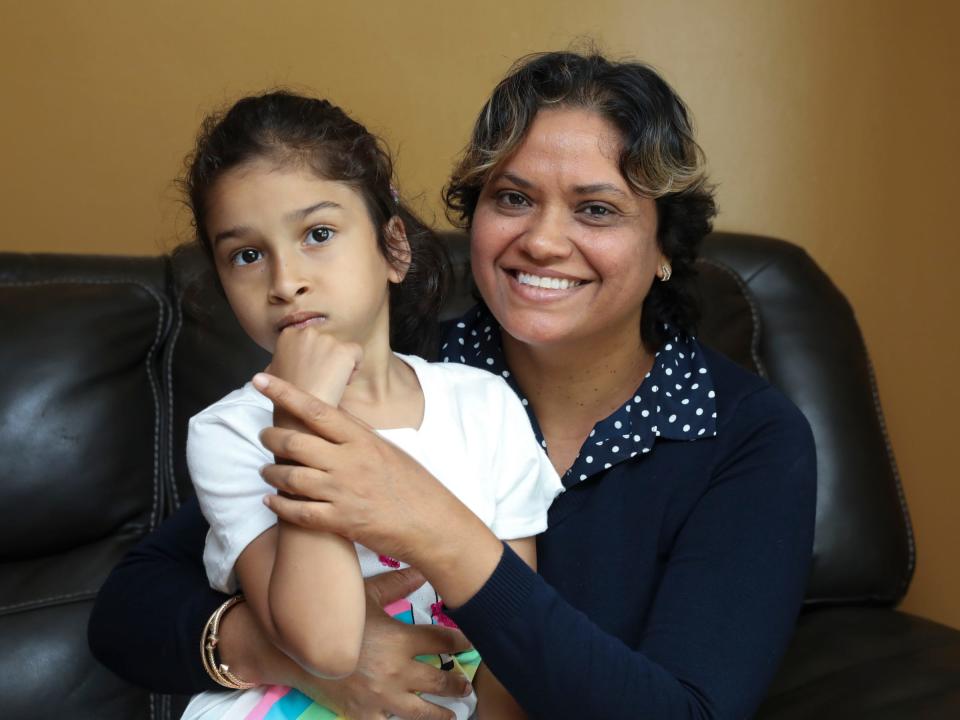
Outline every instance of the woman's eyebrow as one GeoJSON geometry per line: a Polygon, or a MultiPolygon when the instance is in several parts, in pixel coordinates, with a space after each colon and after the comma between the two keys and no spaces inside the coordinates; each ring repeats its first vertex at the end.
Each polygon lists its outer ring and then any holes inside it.
{"type": "Polygon", "coordinates": [[[519,187],[525,189],[533,188],[533,183],[509,171],[505,171],[493,177],[492,180],[495,181],[501,179],[505,179],[519,187]]]}
{"type": "Polygon", "coordinates": [[[596,183],[594,184],[582,185],[574,186],[573,191],[579,195],[585,195],[597,193],[611,193],[627,198],[627,194],[621,189],[615,185],[610,183],[596,183]]]}
{"type": "Polygon", "coordinates": [[[313,205],[300,209],[292,211],[284,215],[284,220],[289,222],[303,219],[315,212],[322,209],[342,209],[341,205],[333,201],[322,201],[313,205]]]}

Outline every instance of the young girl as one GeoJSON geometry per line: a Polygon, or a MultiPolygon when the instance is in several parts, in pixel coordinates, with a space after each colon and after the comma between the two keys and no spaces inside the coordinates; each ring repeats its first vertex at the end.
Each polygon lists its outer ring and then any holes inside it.
{"type": "MultiPolygon", "coordinates": [[[[446,267],[433,237],[399,201],[391,183],[390,158],[367,130],[329,102],[280,92],[242,99],[225,114],[205,120],[186,180],[198,240],[211,260],[229,304],[247,335],[274,355],[269,371],[356,415],[424,465],[530,564],[535,566],[534,536],[546,528],[546,509],[563,486],[536,440],[521,403],[500,377],[462,365],[431,364],[392,349],[423,352],[429,348],[446,267]]],[[[259,432],[270,426],[297,427],[290,419],[274,415],[271,404],[248,383],[191,419],[187,450],[191,476],[210,527],[203,558],[211,585],[228,593],[240,590],[278,647],[309,671],[324,677],[348,676],[356,666],[363,632],[365,602],[362,578],[401,566],[396,559],[378,555],[341,537],[280,523],[261,501],[270,489],[257,473],[274,458],[260,443],[259,432]]],[[[336,715],[293,689],[272,687],[195,695],[183,718],[332,718],[336,715]]],[[[493,676],[480,667],[475,678],[476,693],[455,701],[433,698],[463,720],[473,714],[494,719],[523,715],[493,676]]],[[[428,585],[385,609],[403,622],[451,624],[436,593],[428,585]]],[[[471,676],[479,658],[468,653],[455,659],[443,656],[423,659],[471,676]]]]}

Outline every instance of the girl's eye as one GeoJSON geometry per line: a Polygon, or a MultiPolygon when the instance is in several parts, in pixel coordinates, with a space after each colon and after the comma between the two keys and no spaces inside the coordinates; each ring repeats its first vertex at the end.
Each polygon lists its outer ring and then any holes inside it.
{"type": "Polygon", "coordinates": [[[319,226],[309,230],[307,238],[311,243],[322,244],[327,242],[333,237],[333,230],[326,226],[319,226]]]}
{"type": "Polygon", "coordinates": [[[253,248],[243,248],[231,256],[231,264],[238,266],[248,265],[258,261],[262,256],[261,252],[253,248]]]}

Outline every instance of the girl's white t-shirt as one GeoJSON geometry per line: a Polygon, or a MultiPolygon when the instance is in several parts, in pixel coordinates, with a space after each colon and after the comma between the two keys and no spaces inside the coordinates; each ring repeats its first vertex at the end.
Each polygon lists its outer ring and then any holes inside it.
{"type": "MultiPolygon", "coordinates": [[[[537,535],[547,528],[547,509],[564,487],[536,437],[520,400],[501,377],[465,365],[429,363],[415,356],[397,355],[415,371],[424,394],[424,414],[420,427],[376,431],[417,460],[505,541],[537,535]]],[[[190,421],[187,448],[189,469],[203,513],[210,524],[204,551],[204,564],[212,587],[231,594],[238,589],[234,567],[240,554],[252,540],[276,524],[276,516],[262,504],[262,496],[275,490],[260,478],[258,470],[275,459],[259,440],[259,432],[273,424],[273,405],[249,383],[194,416],[190,421]]],[[[245,718],[269,690],[261,687],[246,691],[203,693],[194,697],[183,716],[184,720],[231,720],[245,718]]],[[[428,582],[385,610],[412,624],[447,624],[441,600],[428,582]]],[[[362,576],[368,577],[406,565],[356,544],[362,576]]],[[[467,720],[476,709],[476,694],[461,698],[423,697],[453,711],[458,720],[467,720]]]]}
{"type": "MultiPolygon", "coordinates": [[[[498,538],[506,540],[538,535],[547,528],[547,509],[564,487],[536,437],[520,400],[502,378],[478,369],[458,364],[428,363],[417,356],[397,355],[415,371],[424,394],[424,413],[420,427],[377,430],[379,434],[411,455],[491,528],[498,538]]],[[[234,566],[239,555],[251,541],[276,523],[276,517],[262,502],[263,495],[276,491],[259,477],[259,468],[274,461],[273,455],[260,443],[259,432],[273,424],[273,404],[249,383],[195,415],[190,421],[187,448],[188,465],[203,513],[210,525],[204,552],[204,563],[211,586],[228,594],[237,590],[234,566]]]]}

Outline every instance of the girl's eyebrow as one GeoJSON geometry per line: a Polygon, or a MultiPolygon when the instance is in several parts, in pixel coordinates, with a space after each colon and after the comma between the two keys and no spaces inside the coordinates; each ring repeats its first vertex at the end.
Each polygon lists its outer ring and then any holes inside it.
{"type": "MultiPolygon", "coordinates": [[[[313,205],[292,211],[284,215],[285,222],[294,222],[304,219],[316,211],[323,209],[342,209],[341,205],[333,201],[322,201],[313,205]]],[[[241,225],[220,232],[215,235],[212,242],[213,246],[224,240],[234,238],[241,239],[253,232],[251,226],[241,225]]]]}
{"type": "Polygon", "coordinates": [[[240,239],[250,234],[252,230],[249,226],[236,226],[218,233],[213,237],[212,245],[215,246],[220,242],[227,239],[237,238],[240,239]]]}
{"type": "Polygon", "coordinates": [[[303,219],[315,212],[322,209],[342,209],[341,205],[333,201],[322,201],[302,209],[291,211],[284,216],[284,219],[289,222],[303,219]]]}

